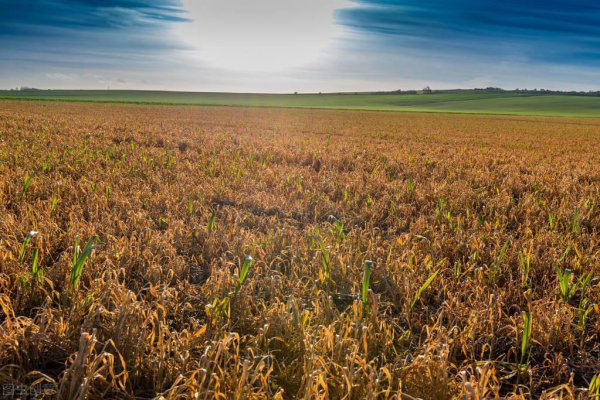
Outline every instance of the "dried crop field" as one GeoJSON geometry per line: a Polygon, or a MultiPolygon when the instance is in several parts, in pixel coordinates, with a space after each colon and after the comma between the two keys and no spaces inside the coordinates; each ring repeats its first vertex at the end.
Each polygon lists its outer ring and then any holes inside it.
{"type": "Polygon", "coordinates": [[[108,398],[223,399],[382,399],[587,398],[597,393],[600,368],[600,119],[588,119],[243,108],[90,104],[1,101],[0,106],[0,384],[44,388],[37,398],[86,399],[108,398]]]}

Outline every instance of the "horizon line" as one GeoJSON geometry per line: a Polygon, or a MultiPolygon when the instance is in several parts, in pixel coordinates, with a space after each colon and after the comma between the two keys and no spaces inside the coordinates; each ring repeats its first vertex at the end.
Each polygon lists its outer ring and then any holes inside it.
{"type": "Polygon", "coordinates": [[[437,89],[428,86],[420,89],[398,89],[363,91],[343,91],[303,92],[299,91],[277,92],[248,92],[218,91],[185,90],[149,89],[119,89],[79,88],[75,89],[55,88],[44,88],[24,86],[19,87],[5,88],[0,89],[2,92],[69,91],[123,92],[156,92],[169,93],[214,94],[255,95],[342,95],[375,94],[398,94],[410,92],[415,92],[423,94],[443,94],[443,92],[472,91],[482,91],[504,93],[518,92],[537,93],[578,93],[582,94],[591,93],[600,93],[600,90],[595,90],[591,89],[587,90],[565,90],[538,88],[511,88],[507,89],[500,87],[484,87],[437,89]]]}

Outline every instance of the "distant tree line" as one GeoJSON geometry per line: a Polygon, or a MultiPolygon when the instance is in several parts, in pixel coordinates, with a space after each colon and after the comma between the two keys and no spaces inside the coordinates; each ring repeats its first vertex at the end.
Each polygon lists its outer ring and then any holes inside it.
{"type": "Polygon", "coordinates": [[[20,86],[22,87],[11,88],[10,91],[40,91],[41,89],[36,88],[32,87],[24,86],[20,86]]]}
{"type": "Polygon", "coordinates": [[[441,94],[464,93],[476,92],[479,93],[506,93],[527,94],[538,95],[542,94],[547,95],[564,95],[583,96],[600,97],[600,91],[564,91],[533,88],[535,89],[520,88],[508,90],[497,87],[493,87],[466,89],[433,90],[428,85],[427,87],[420,91],[414,90],[400,90],[375,92],[372,94],[388,94],[393,95],[404,94],[408,95],[413,94],[441,94]]]}

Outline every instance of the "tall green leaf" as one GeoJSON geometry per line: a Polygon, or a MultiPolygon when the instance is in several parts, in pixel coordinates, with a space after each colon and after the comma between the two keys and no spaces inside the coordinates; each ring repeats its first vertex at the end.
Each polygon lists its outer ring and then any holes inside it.
{"type": "Polygon", "coordinates": [[[87,242],[83,250],[81,251],[78,250],[78,242],[76,242],[73,261],[69,278],[69,284],[74,291],[77,287],[82,274],[84,265],[88,257],[89,257],[93,250],[97,248],[100,242],[99,238],[96,236],[92,236],[87,242]]]}
{"type": "Polygon", "coordinates": [[[412,303],[411,301],[410,310],[412,311],[416,303],[421,297],[423,293],[424,293],[434,280],[438,274],[440,270],[438,269],[427,279],[419,289],[414,297],[412,303]]]}

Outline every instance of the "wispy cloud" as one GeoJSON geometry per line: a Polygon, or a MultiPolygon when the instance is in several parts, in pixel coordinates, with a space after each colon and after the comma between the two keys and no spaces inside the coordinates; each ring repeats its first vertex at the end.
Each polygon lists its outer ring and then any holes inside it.
{"type": "Polygon", "coordinates": [[[93,29],[138,27],[156,25],[162,22],[186,21],[185,13],[178,0],[156,0],[152,1],[120,0],[22,0],[18,1],[0,0],[1,11],[0,16],[0,35],[15,34],[36,34],[36,30],[50,27],[66,29],[93,29]]]}
{"type": "Polygon", "coordinates": [[[3,56],[0,62],[0,82],[6,86],[25,85],[49,87],[105,86],[106,82],[117,82],[128,75],[128,81],[135,82],[135,77],[166,68],[174,53],[184,47],[170,33],[171,25],[190,21],[178,0],[0,0],[0,46],[3,56]],[[93,75],[113,76],[102,80],[89,78],[93,75]],[[67,75],[74,79],[58,79],[67,75]]]}
{"type": "Polygon", "coordinates": [[[160,0],[148,1],[126,0],[22,0],[16,1],[0,0],[0,42],[6,59],[33,58],[50,63],[57,61],[67,62],[72,59],[71,54],[79,65],[89,62],[106,62],[114,58],[118,60],[121,55],[153,57],[162,50],[177,48],[177,42],[169,38],[165,33],[169,24],[188,21],[178,0],[160,0]]]}
{"type": "Polygon", "coordinates": [[[405,0],[401,1],[379,0],[357,0],[357,7],[340,10],[337,15],[340,22],[356,31],[371,35],[379,40],[379,45],[391,51],[413,48],[418,50],[443,51],[447,54],[467,55],[477,58],[482,56],[505,60],[510,58],[527,59],[532,61],[595,65],[600,65],[600,4],[595,0],[574,0],[570,1],[554,0],[515,0],[493,1],[457,0],[405,0]]]}

